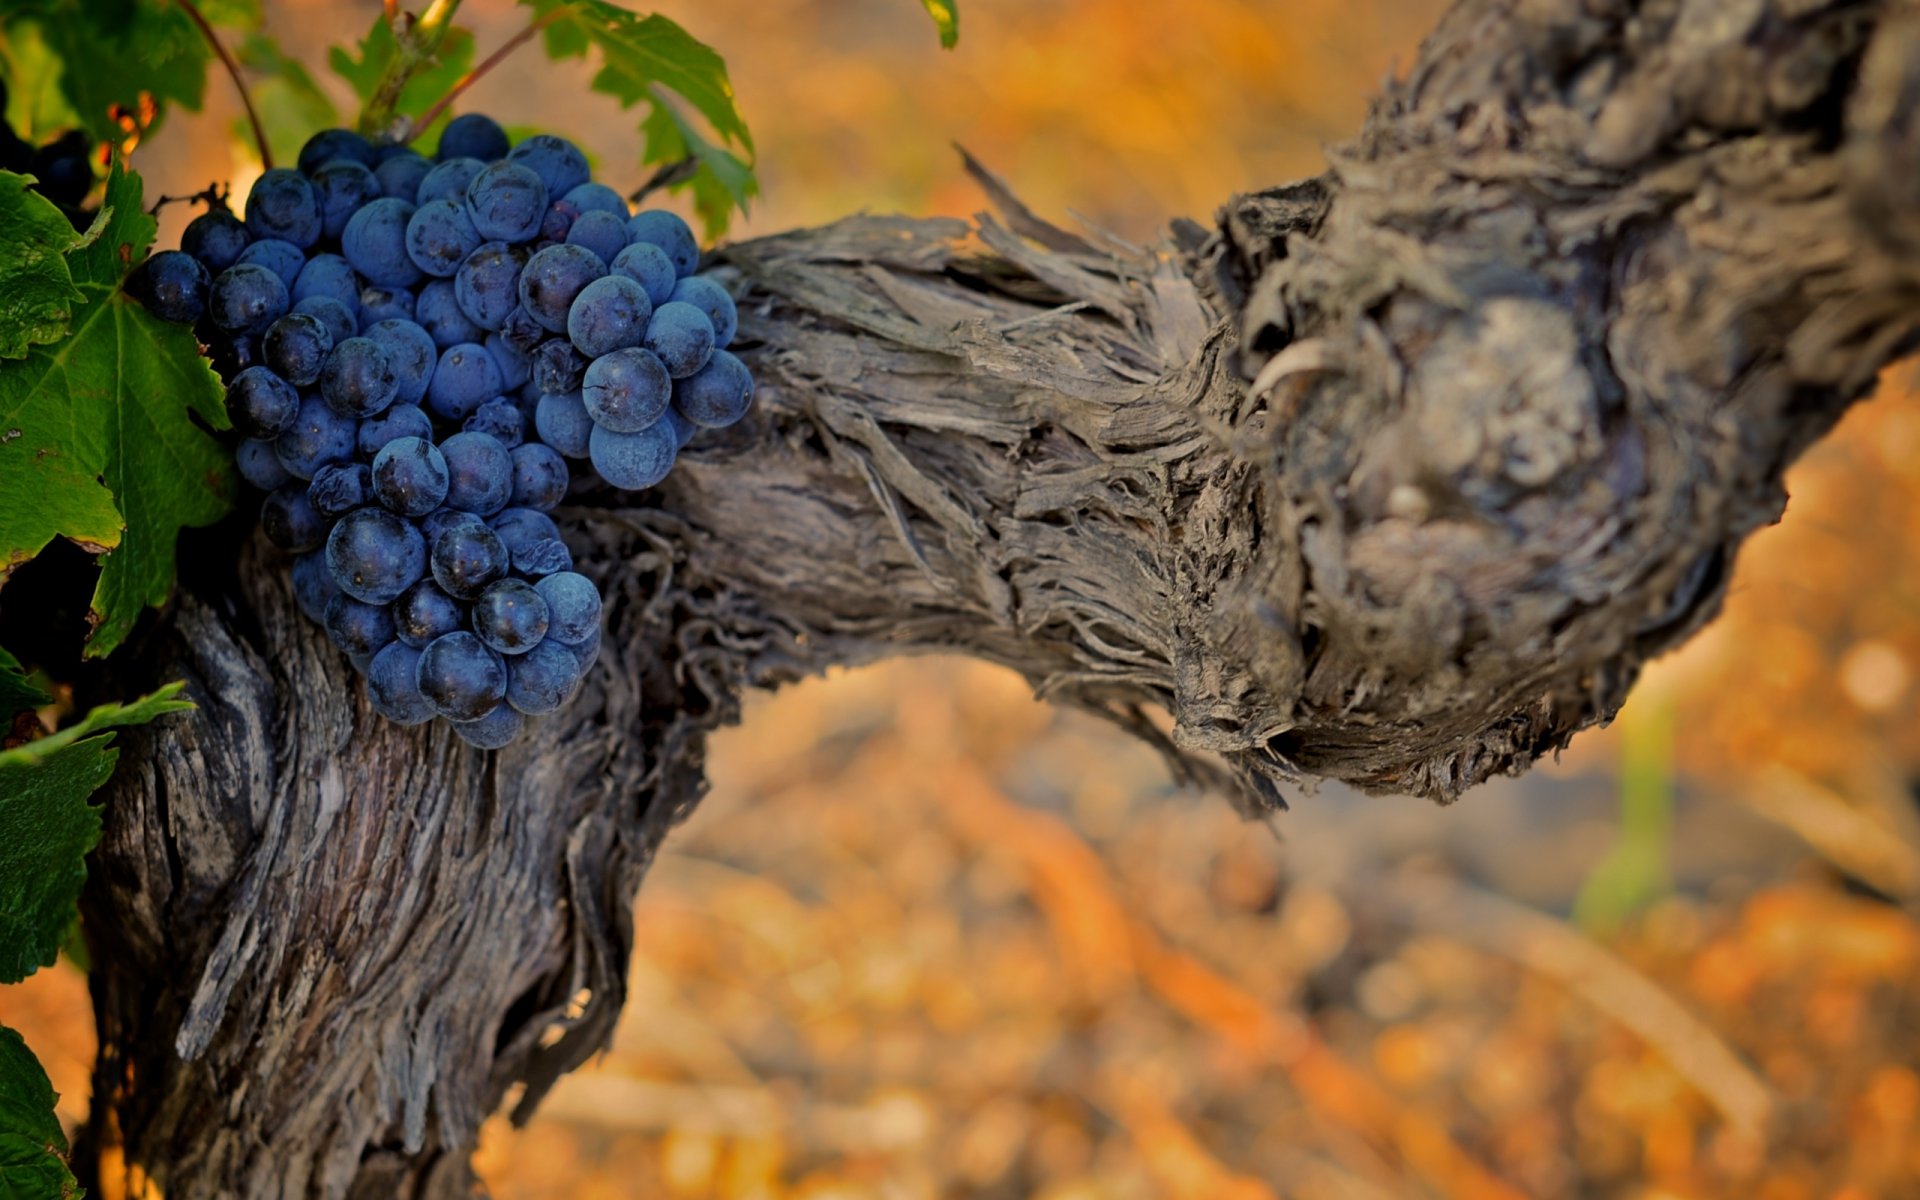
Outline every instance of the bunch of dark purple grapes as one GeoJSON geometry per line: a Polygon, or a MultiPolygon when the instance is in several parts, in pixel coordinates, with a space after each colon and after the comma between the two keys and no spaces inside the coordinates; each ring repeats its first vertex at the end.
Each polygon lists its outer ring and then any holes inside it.
{"type": "Polygon", "coordinates": [[[697,275],[699,248],[685,221],[663,210],[632,215],[617,191],[592,181],[584,155],[564,139],[538,134],[512,147],[499,124],[468,114],[445,127],[436,161],[338,129],[316,134],[301,151],[298,168],[266,171],[247,197],[244,221],[217,206],[188,225],[180,249],[152,256],[134,289],[163,318],[193,324],[226,380],[241,476],[266,493],[260,520],[268,539],[291,553],[296,598],[365,676],[372,708],[402,725],[445,717],[468,743],[496,749],[571,698],[599,652],[601,601],[547,514],[578,484],[640,490],[660,482],[695,431],[735,423],[751,405],[753,378],[728,348],[738,326],[734,300],[717,282],[697,275]]]}

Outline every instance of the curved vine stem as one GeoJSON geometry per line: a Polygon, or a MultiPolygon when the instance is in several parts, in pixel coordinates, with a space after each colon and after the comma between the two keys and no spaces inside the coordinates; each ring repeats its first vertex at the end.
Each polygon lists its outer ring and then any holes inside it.
{"type": "Polygon", "coordinates": [[[359,125],[364,134],[385,134],[396,122],[396,111],[405,88],[417,72],[432,60],[445,36],[461,0],[433,0],[418,17],[399,11],[397,0],[384,4],[388,22],[394,36],[395,52],[365,107],[359,125]]]}
{"type": "Polygon", "coordinates": [[[242,101],[260,156],[263,168],[271,170],[275,165],[267,136],[255,105],[237,62],[221,41],[210,23],[192,0],[175,0],[181,9],[187,14],[226,69],[242,101]]]}
{"type": "Polygon", "coordinates": [[[533,21],[455,82],[449,90],[413,121],[401,140],[409,143],[424,131],[466,90],[521,46],[547,27],[572,11],[571,6],[562,6],[551,11],[533,21]]]}

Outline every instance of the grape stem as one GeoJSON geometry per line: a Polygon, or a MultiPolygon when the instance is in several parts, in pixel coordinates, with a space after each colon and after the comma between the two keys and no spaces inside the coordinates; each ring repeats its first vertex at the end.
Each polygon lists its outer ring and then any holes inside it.
{"type": "Polygon", "coordinates": [[[400,11],[396,0],[385,5],[386,18],[395,40],[395,50],[362,113],[359,127],[366,134],[385,135],[397,122],[397,112],[405,87],[419,71],[434,59],[462,0],[433,0],[419,16],[400,11]]]}
{"type": "Polygon", "coordinates": [[[192,0],[173,0],[187,14],[223,65],[231,79],[242,101],[264,169],[273,169],[274,163],[269,142],[249,89],[245,82],[238,63],[220,40],[212,26],[192,0]]]}
{"type": "Polygon", "coordinates": [[[514,51],[561,18],[572,13],[572,5],[557,7],[533,21],[455,82],[448,91],[411,123],[410,127],[401,139],[403,143],[412,141],[428,128],[463,92],[497,66],[514,51]]]}

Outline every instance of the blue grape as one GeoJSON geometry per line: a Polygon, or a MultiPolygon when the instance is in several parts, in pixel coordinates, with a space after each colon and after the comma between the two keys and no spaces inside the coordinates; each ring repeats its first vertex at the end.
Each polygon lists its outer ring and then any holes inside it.
{"type": "Polygon", "coordinates": [[[261,439],[274,439],[291,427],[299,414],[300,398],[296,389],[284,379],[263,365],[247,368],[234,376],[227,392],[227,411],[236,429],[246,436],[261,439]]]}
{"type": "Polygon", "coordinates": [[[341,592],[369,604],[389,604],[427,573],[427,549],[420,531],[407,521],[382,508],[366,507],[349,513],[336,524],[327,539],[327,565],[341,592]]]}
{"type": "Polygon", "coordinates": [[[596,472],[608,483],[623,490],[636,491],[652,487],[666,477],[674,463],[678,450],[676,434],[672,425],[664,417],[641,431],[630,433],[615,432],[597,423],[589,437],[589,457],[596,472]]]}
{"type": "Polygon", "coordinates": [[[338,240],[354,213],[382,194],[381,186],[374,172],[366,164],[349,159],[338,159],[326,163],[312,174],[313,186],[320,206],[323,236],[338,240]]]}
{"type": "Polygon", "coordinates": [[[353,457],[357,438],[357,424],[352,418],[338,414],[318,395],[303,396],[296,421],[273,442],[277,456],[285,469],[298,479],[309,480],[320,467],[329,463],[347,461],[353,457]]]}
{"type": "Polygon", "coordinates": [[[543,395],[538,402],[534,418],[536,430],[541,440],[568,458],[586,458],[589,452],[588,440],[594,424],[579,393],[575,393],[543,395]]]}
{"type": "Polygon", "coordinates": [[[291,568],[292,585],[298,608],[312,621],[323,623],[328,602],[339,592],[326,568],[324,550],[312,550],[296,557],[291,568]]]}
{"type": "Polygon", "coordinates": [[[537,173],[520,163],[499,161],[491,163],[474,176],[467,189],[466,202],[473,225],[485,239],[512,243],[529,240],[539,233],[548,202],[547,189],[537,173]]]}
{"type": "Polygon", "coordinates": [[[341,236],[342,254],[358,273],[371,283],[390,288],[410,288],[421,280],[423,274],[406,251],[407,225],[417,209],[411,202],[391,197],[383,197],[367,204],[352,215],[341,236]]]}
{"type": "Polygon", "coordinates": [[[464,313],[476,324],[489,331],[498,331],[518,303],[518,279],[528,256],[524,249],[501,242],[490,242],[479,247],[460,265],[454,277],[458,303],[464,313]]]}
{"type": "Polygon", "coordinates": [[[491,583],[505,576],[510,568],[510,552],[497,533],[480,521],[469,523],[451,524],[433,541],[430,565],[433,577],[441,589],[455,598],[470,599],[491,583]]]}
{"type": "Polygon", "coordinates": [[[504,319],[498,331],[504,341],[523,354],[531,354],[535,348],[550,336],[549,332],[534,319],[523,306],[517,304],[504,319]]]}
{"type": "Polygon", "coordinates": [[[618,350],[643,344],[653,307],[642,285],[625,275],[613,274],[594,280],[580,291],[568,312],[566,332],[578,349],[589,358],[597,358],[618,350]]]}
{"type": "Polygon", "coordinates": [[[511,490],[511,461],[509,451],[495,438],[480,432],[461,432],[445,439],[439,446],[450,472],[450,486],[446,502],[447,506],[483,516],[491,515],[506,506],[511,490]]]}
{"type": "Polygon", "coordinates": [[[475,599],[470,616],[473,631],[490,647],[504,655],[517,655],[532,649],[546,634],[549,623],[547,605],[530,583],[507,577],[485,587],[475,599]]]}
{"type": "Polygon", "coordinates": [[[405,247],[414,264],[428,276],[451,278],[466,257],[479,247],[482,240],[468,216],[463,204],[452,199],[439,199],[423,203],[413,213],[406,228],[405,247]]]}
{"type": "Polygon", "coordinates": [[[512,568],[520,574],[535,580],[548,575],[572,570],[574,565],[570,552],[564,543],[555,538],[545,538],[527,544],[511,551],[512,568]]]}
{"type": "Polygon", "coordinates": [[[280,462],[273,442],[257,438],[248,438],[239,443],[235,452],[237,468],[242,478],[250,485],[263,491],[270,491],[295,479],[280,462]]]}
{"type": "Polygon", "coordinates": [[[415,321],[428,331],[437,347],[443,349],[465,342],[480,343],[487,333],[469,319],[458,304],[453,281],[448,279],[435,279],[424,284],[417,293],[415,321]]]}
{"type": "Polygon", "coordinates": [[[548,638],[562,644],[577,645],[585,642],[599,632],[602,609],[601,597],[591,580],[577,573],[563,572],[543,578],[533,587],[547,605],[549,615],[548,638]]]}
{"type": "Polygon", "coordinates": [[[282,549],[296,553],[310,551],[322,545],[328,537],[328,521],[312,505],[306,487],[296,482],[281,487],[268,494],[262,505],[260,520],[262,530],[272,543],[282,549]]]}
{"type": "Polygon", "coordinates": [[[374,162],[374,147],[365,137],[354,131],[342,128],[331,128],[317,133],[308,139],[299,152],[297,169],[311,176],[324,165],[334,160],[343,159],[369,166],[374,162]]]}
{"type": "Polygon", "coordinates": [[[588,361],[568,339],[556,338],[541,344],[531,356],[531,379],[538,395],[570,393],[577,390],[580,386],[588,361]]]}
{"type": "Polygon", "coordinates": [[[211,276],[197,259],[179,250],[167,250],[152,254],[141,267],[138,295],[151,311],[163,320],[181,324],[193,324],[205,312],[211,276]]]}
{"type": "Polygon", "coordinates": [[[421,184],[433,168],[433,164],[417,153],[410,150],[402,150],[384,158],[374,169],[384,196],[414,203],[421,184]]]}
{"type": "Polygon", "coordinates": [[[577,187],[588,182],[591,172],[584,154],[571,142],[553,135],[537,134],[524,139],[507,154],[508,161],[526,166],[537,174],[551,197],[558,199],[577,187]]]}
{"type": "Polygon", "coordinates": [[[407,517],[421,517],[441,506],[447,496],[450,480],[447,464],[440,451],[424,437],[408,436],[389,441],[374,458],[371,470],[371,493],[384,508],[407,517]]]}
{"type": "Polygon", "coordinates": [[[451,508],[445,507],[436,510],[420,520],[420,526],[429,546],[434,546],[445,531],[458,527],[480,525],[490,525],[488,521],[474,514],[451,508]]]}
{"type": "Polygon", "coordinates": [[[440,160],[421,181],[413,198],[415,203],[423,206],[431,201],[445,199],[464,205],[467,188],[473,179],[486,165],[479,160],[468,156],[440,160]]]}
{"type": "Polygon", "coordinates": [[[297,386],[311,385],[319,376],[333,345],[332,334],[325,323],[313,315],[289,312],[268,327],[262,339],[261,350],[265,365],[288,383],[297,386]]]}
{"type": "Polygon", "coordinates": [[[693,276],[678,281],[671,296],[671,300],[690,304],[706,315],[714,331],[714,345],[716,349],[723,349],[730,345],[738,329],[737,307],[731,295],[717,283],[703,276],[693,276]]]}
{"type": "Polygon", "coordinates": [[[684,449],[698,431],[698,427],[675,408],[670,405],[664,417],[674,428],[677,449],[684,449]]]}
{"type": "Polygon", "coordinates": [[[566,236],[566,244],[577,246],[590,251],[603,265],[611,263],[627,247],[623,218],[612,213],[597,210],[584,213],[572,224],[566,236]]]}
{"type": "Polygon", "coordinates": [[[500,333],[489,333],[482,343],[500,368],[503,392],[513,392],[524,386],[530,377],[531,364],[527,356],[513,346],[500,333]]]}
{"type": "Polygon", "coordinates": [[[274,238],[287,241],[303,249],[313,245],[322,237],[323,223],[318,199],[310,182],[296,170],[277,168],[265,172],[255,183],[248,196],[245,208],[245,220],[248,231],[255,238],[274,238]]]}
{"type": "Polygon", "coordinates": [[[316,296],[324,296],[338,301],[357,317],[361,284],[352,267],[345,258],[335,254],[323,253],[314,256],[308,260],[291,290],[291,298],[296,301],[316,296]]]}
{"type": "Polygon", "coordinates": [[[569,309],[587,285],[607,274],[606,266],[592,251],[583,246],[563,243],[540,250],[529,258],[518,279],[518,296],[520,304],[534,320],[551,332],[560,333],[567,329],[569,309]]]}
{"type": "Polygon", "coordinates": [[[581,394],[586,410],[597,426],[615,433],[637,433],[658,421],[669,403],[673,385],[666,367],[653,352],[638,347],[614,351],[593,361],[584,373],[581,394]]]}
{"type": "Polygon", "coordinates": [[[432,422],[425,412],[414,404],[395,403],[377,415],[359,421],[356,439],[358,454],[368,460],[376,458],[380,451],[397,439],[404,437],[431,439],[433,432],[432,422]]]}
{"type": "Polygon", "coordinates": [[[582,673],[578,659],[566,646],[550,641],[543,641],[528,652],[507,660],[508,683],[505,699],[518,712],[533,716],[555,712],[571,698],[578,686],[582,673]]]}
{"type": "Polygon", "coordinates": [[[503,749],[519,737],[526,724],[524,717],[509,705],[501,703],[484,716],[471,721],[450,720],[449,724],[454,733],[466,743],[478,749],[489,750],[503,749]]]}
{"type": "Polygon", "coordinates": [[[217,275],[235,264],[252,239],[245,225],[230,212],[223,209],[211,209],[192,220],[181,234],[181,250],[198,261],[212,275],[217,275]]]}
{"type": "Polygon", "coordinates": [[[684,417],[696,425],[711,428],[723,428],[740,420],[750,408],[754,392],[754,383],[751,373],[740,359],[728,351],[716,351],[706,367],[674,385],[674,405],[684,417]]]}
{"type": "Polygon", "coordinates": [[[394,318],[375,322],[365,330],[363,336],[381,346],[394,369],[397,381],[396,401],[416,405],[425,397],[430,379],[436,369],[439,353],[430,333],[412,321],[394,318]]]}
{"type": "Polygon", "coordinates": [[[342,416],[354,418],[371,416],[382,411],[395,401],[398,391],[398,375],[388,355],[378,342],[368,337],[357,336],[345,340],[335,347],[320,375],[320,393],[330,407],[342,416]]]}
{"type": "Polygon", "coordinates": [[[303,250],[289,242],[277,239],[262,239],[252,243],[244,250],[236,261],[236,265],[243,263],[262,266],[274,272],[290,290],[295,283],[307,260],[303,250]]]}
{"type": "Polygon", "coordinates": [[[464,628],[466,618],[464,608],[431,580],[423,580],[405,591],[391,606],[398,640],[412,648],[423,648],[441,636],[464,628]]]}
{"type": "Polygon", "coordinates": [[[513,470],[513,481],[509,501],[511,505],[545,511],[557,506],[565,496],[569,482],[569,472],[566,462],[555,448],[536,442],[519,445],[510,452],[513,470]]]}
{"type": "Polygon", "coordinates": [[[265,267],[254,264],[235,264],[213,278],[209,291],[208,316],[216,327],[230,334],[257,334],[288,311],[291,303],[287,287],[277,274],[265,267]]]}
{"type": "Polygon", "coordinates": [[[384,718],[402,726],[419,725],[431,720],[437,713],[419,688],[418,675],[421,650],[397,641],[385,646],[375,653],[366,670],[368,700],[371,707],[384,718]]]}
{"type": "Polygon", "coordinates": [[[677,277],[673,262],[662,248],[650,242],[633,242],[614,256],[609,268],[613,273],[632,278],[642,286],[652,305],[657,306],[668,302],[677,283],[677,277]]]}
{"type": "Polygon", "coordinates": [[[463,422],[463,431],[484,433],[493,438],[510,452],[521,445],[525,438],[525,417],[513,402],[500,396],[483,404],[463,422]]]}
{"type": "Polygon", "coordinates": [[[469,157],[487,163],[503,158],[510,150],[510,142],[504,130],[493,120],[481,114],[464,114],[451,120],[440,134],[437,155],[442,162],[461,157],[469,157]]]}
{"type": "Polygon", "coordinates": [[[516,552],[538,541],[559,538],[559,530],[552,518],[542,511],[525,507],[512,507],[501,511],[486,522],[498,535],[510,552],[516,552]]]}
{"type": "Polygon", "coordinates": [[[562,198],[584,214],[598,211],[617,216],[624,225],[630,214],[627,203],[616,190],[606,185],[593,182],[583,182],[566,191],[562,198]]]}
{"type": "Polygon", "coordinates": [[[644,345],[664,363],[670,376],[677,380],[689,377],[706,365],[715,349],[715,330],[713,324],[700,309],[681,301],[671,301],[655,311],[647,327],[644,345]]]}
{"type": "Polygon", "coordinates": [[[391,287],[369,284],[360,291],[359,321],[363,331],[380,321],[401,320],[411,321],[414,317],[414,294],[404,287],[391,287]]]}
{"type": "Polygon", "coordinates": [[[578,209],[563,200],[556,200],[550,204],[542,219],[541,227],[536,239],[542,249],[546,244],[557,244],[565,241],[576,219],[581,215],[578,209]]]}
{"type": "Polygon", "coordinates": [[[372,489],[369,469],[364,463],[330,463],[317,470],[308,488],[308,497],[315,510],[325,519],[334,520],[371,502],[372,489]]]}
{"type": "Polygon", "coordinates": [[[694,274],[699,262],[698,244],[689,226],[678,215],[662,210],[647,210],[636,215],[627,222],[628,241],[649,243],[659,246],[672,262],[677,276],[683,277],[694,274]]]}
{"type": "Polygon", "coordinates": [[[354,657],[370,657],[394,641],[394,623],[386,605],[362,602],[343,592],[332,597],[327,603],[324,614],[324,625],[331,640],[341,649],[354,657]]]}
{"type": "Polygon", "coordinates": [[[358,324],[354,311],[333,297],[324,295],[311,295],[293,302],[292,311],[317,317],[326,327],[330,338],[335,344],[357,333],[358,324]]]}
{"type": "Polygon", "coordinates": [[[502,394],[504,387],[497,362],[482,344],[464,343],[449,347],[442,352],[428,387],[427,408],[435,415],[449,421],[463,420],[485,402],[502,394]]]}

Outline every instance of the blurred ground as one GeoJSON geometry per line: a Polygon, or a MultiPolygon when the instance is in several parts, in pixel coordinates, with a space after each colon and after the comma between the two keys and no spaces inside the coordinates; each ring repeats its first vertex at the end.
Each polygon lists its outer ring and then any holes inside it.
{"type": "MultiPolygon", "coordinates": [[[[500,1198],[1258,1198],[1547,1197],[1898,1200],[1920,1196],[1920,860],[1914,800],[1920,735],[1920,406],[1904,373],[1794,471],[1790,514],[1743,555],[1725,617],[1652,673],[1615,729],[1585,736],[1560,764],[1480,790],[1449,811],[1327,789],[1265,825],[1241,823],[1220,799],[1175,793],[1154,756],[1089,720],[1041,707],[1005,672],[950,660],[894,663],[759,698],[713,749],[714,795],[669,843],[640,900],[632,999],[610,1054],[562,1084],[527,1130],[489,1126],[480,1165],[500,1198]]],[[[1229,192],[1314,172],[1322,144],[1355,127],[1371,86],[1433,20],[1441,0],[964,0],[961,50],[943,55],[912,0],[676,0],[661,7],[725,52],[761,149],[766,195],[743,236],[867,209],[967,214],[983,206],[948,145],[963,141],[1050,217],[1073,212],[1139,240],[1173,214],[1203,217],[1229,192]]],[[[630,122],[533,57],[522,57],[473,92],[475,106],[582,137],[612,179],[634,179],[630,122]]],[[[91,1049],[82,977],[67,965],[0,993],[0,1017],[26,1031],[79,1116],[91,1049]]],[[[235,112],[216,78],[206,112],[141,151],[153,188],[179,193],[249,169],[224,138],[235,112]]],[[[316,64],[324,41],[372,19],[375,4],[269,3],[281,39],[316,64]]],[[[468,0],[483,54],[520,25],[505,3],[468,0]]]]}

